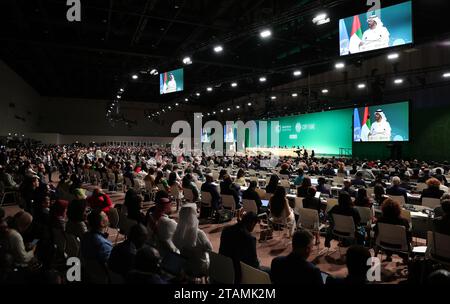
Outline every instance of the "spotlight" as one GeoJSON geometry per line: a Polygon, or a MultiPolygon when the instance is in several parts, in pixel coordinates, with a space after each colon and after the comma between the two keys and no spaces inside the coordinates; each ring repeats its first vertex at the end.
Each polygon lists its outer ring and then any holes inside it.
{"type": "Polygon", "coordinates": [[[266,77],[260,77],[259,80],[261,82],[266,82],[267,78],[266,80],[266,77]]]}
{"type": "Polygon", "coordinates": [[[237,87],[238,84],[236,82],[232,82],[234,83],[231,83],[231,87],[237,87]]]}
{"type": "Polygon", "coordinates": [[[177,103],[175,103],[175,106],[179,106],[179,104],[177,103]]]}
{"type": "Polygon", "coordinates": [[[222,113],[225,111],[222,109],[219,111],[222,113]]]}
{"type": "Polygon", "coordinates": [[[252,103],[250,102],[246,105],[251,106],[252,106],[252,103]]]}
{"type": "Polygon", "coordinates": [[[207,90],[209,92],[213,91],[213,88],[212,87],[208,87],[207,90]]]}
{"type": "Polygon", "coordinates": [[[115,96],[119,99],[121,99],[121,96],[119,95],[115,96]]]}
{"type": "Polygon", "coordinates": [[[366,84],[362,83],[361,83],[357,85],[357,88],[360,89],[364,89],[366,86],[366,84]]]}
{"type": "Polygon", "coordinates": [[[227,107],[227,111],[230,111],[232,109],[228,108],[227,107]]]}
{"type": "Polygon", "coordinates": [[[240,109],[240,106],[238,105],[236,105],[236,109],[240,109]]]}
{"type": "Polygon", "coordinates": [[[275,96],[271,96],[272,101],[273,100],[276,100],[278,98],[275,96]]]}
{"type": "Polygon", "coordinates": [[[345,67],[345,63],[341,62],[339,62],[335,64],[335,68],[338,69],[343,69],[345,67]]]}
{"type": "Polygon", "coordinates": [[[171,106],[168,106],[169,111],[171,108],[171,106]]]}
{"type": "Polygon", "coordinates": [[[137,74],[133,74],[135,75],[132,75],[132,79],[135,80],[139,78],[137,74]]]}
{"type": "Polygon", "coordinates": [[[325,24],[330,22],[330,18],[327,18],[327,14],[323,13],[320,13],[313,18],[312,22],[316,25],[320,25],[325,24]]]}
{"type": "Polygon", "coordinates": [[[223,51],[223,47],[220,45],[214,47],[214,52],[217,53],[221,53],[223,51]]]}
{"type": "Polygon", "coordinates": [[[216,113],[215,111],[212,112],[214,116],[216,113]]]}
{"type": "Polygon", "coordinates": [[[324,94],[326,94],[330,91],[327,89],[322,89],[322,91],[320,91],[324,94]]]}
{"type": "Polygon", "coordinates": [[[122,88],[119,89],[120,92],[124,92],[124,89],[122,88]]]}
{"type": "Polygon", "coordinates": [[[391,53],[387,55],[388,60],[394,60],[399,58],[399,54],[397,53],[391,53]]]}
{"type": "Polygon", "coordinates": [[[402,84],[403,83],[403,79],[399,78],[400,79],[395,79],[394,82],[396,84],[402,84]]]}
{"type": "Polygon", "coordinates": [[[450,72],[447,72],[443,74],[442,77],[446,78],[450,78],[450,72]]]}
{"type": "Polygon", "coordinates": [[[271,36],[272,34],[271,30],[267,29],[263,30],[260,33],[260,37],[264,39],[265,39],[271,36]]]}
{"type": "Polygon", "coordinates": [[[182,61],[185,65],[189,65],[192,64],[192,61],[190,57],[189,56],[185,56],[187,57],[184,57],[182,61]]]}
{"type": "Polygon", "coordinates": [[[297,77],[302,75],[302,72],[299,70],[295,70],[293,73],[294,76],[297,77]]]}
{"type": "Polygon", "coordinates": [[[292,93],[292,95],[291,96],[295,98],[299,96],[298,95],[297,93],[292,93]]]}
{"type": "Polygon", "coordinates": [[[187,98],[185,98],[185,102],[188,102],[190,100],[187,98]]]}
{"type": "Polygon", "coordinates": [[[196,96],[200,97],[198,96],[200,96],[202,95],[198,92],[197,91],[196,96]]]}

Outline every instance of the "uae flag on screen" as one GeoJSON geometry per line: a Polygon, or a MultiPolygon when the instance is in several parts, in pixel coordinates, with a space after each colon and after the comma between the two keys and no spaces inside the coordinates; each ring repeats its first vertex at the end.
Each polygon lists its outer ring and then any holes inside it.
{"type": "Polygon", "coordinates": [[[362,125],[361,130],[361,141],[368,141],[368,136],[370,131],[371,125],[369,110],[369,108],[367,107],[365,107],[362,125]]]}
{"type": "Polygon", "coordinates": [[[349,49],[350,53],[356,53],[360,52],[360,44],[362,41],[362,37],[363,37],[360,20],[358,15],[357,15],[353,17],[353,21],[352,30],[350,38],[349,49]]]}

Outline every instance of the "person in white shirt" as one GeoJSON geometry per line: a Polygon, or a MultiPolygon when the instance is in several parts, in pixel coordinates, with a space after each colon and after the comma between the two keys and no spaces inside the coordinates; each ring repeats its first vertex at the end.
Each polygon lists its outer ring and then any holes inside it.
{"type": "Polygon", "coordinates": [[[30,250],[26,250],[26,249],[22,235],[31,225],[33,219],[32,215],[28,213],[23,211],[19,211],[14,217],[13,222],[13,228],[8,229],[7,236],[9,246],[15,265],[24,267],[30,264],[34,258],[34,254],[35,246],[30,250]]]}
{"type": "Polygon", "coordinates": [[[165,93],[169,93],[176,92],[177,90],[177,86],[176,81],[173,74],[171,72],[169,75],[169,80],[166,85],[166,82],[163,87],[163,92],[165,93]]]}
{"type": "Polygon", "coordinates": [[[365,31],[362,38],[362,42],[360,44],[360,51],[367,51],[379,49],[388,47],[389,45],[390,34],[387,28],[383,24],[381,20],[378,16],[374,15],[367,20],[369,29],[365,31]]]}
{"type": "Polygon", "coordinates": [[[368,136],[369,141],[390,141],[391,139],[391,128],[390,124],[387,120],[385,115],[381,109],[378,109],[375,113],[375,120],[376,120],[371,126],[370,132],[368,136]]]}

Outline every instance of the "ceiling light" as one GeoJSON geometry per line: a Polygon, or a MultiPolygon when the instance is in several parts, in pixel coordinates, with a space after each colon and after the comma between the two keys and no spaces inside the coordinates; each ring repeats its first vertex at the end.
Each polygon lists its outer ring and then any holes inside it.
{"type": "Polygon", "coordinates": [[[236,109],[239,109],[241,107],[238,105],[236,105],[236,109]]]}
{"type": "Polygon", "coordinates": [[[345,63],[341,62],[339,62],[335,64],[335,68],[337,69],[341,69],[345,67],[345,63]]]}
{"type": "Polygon", "coordinates": [[[169,111],[171,108],[171,106],[168,106],[169,111]]]}
{"type": "Polygon", "coordinates": [[[124,92],[124,89],[122,88],[119,89],[120,92],[124,92]]]}
{"type": "Polygon", "coordinates": [[[223,47],[220,45],[214,47],[214,52],[219,53],[221,53],[223,51],[223,47]]]}
{"type": "Polygon", "coordinates": [[[399,78],[400,79],[395,79],[394,82],[396,84],[402,84],[403,83],[403,79],[399,78]]]}
{"type": "Polygon", "coordinates": [[[293,73],[293,75],[297,77],[302,75],[302,72],[299,70],[295,70],[293,73]]]}
{"type": "Polygon", "coordinates": [[[271,96],[272,101],[273,100],[276,100],[278,98],[275,96],[271,96]]]}
{"type": "Polygon", "coordinates": [[[330,91],[327,89],[322,89],[322,91],[320,91],[324,94],[326,94],[330,91]]]}
{"type": "Polygon", "coordinates": [[[259,80],[261,82],[266,82],[267,78],[266,80],[266,77],[260,77],[259,80]]]}
{"type": "Polygon", "coordinates": [[[200,96],[202,95],[198,92],[197,91],[196,96],[200,96]]]}
{"type": "Polygon", "coordinates": [[[179,104],[177,103],[175,103],[175,106],[179,106],[179,104]]]}
{"type": "Polygon", "coordinates": [[[162,112],[165,112],[165,109],[162,109],[162,112]]]}
{"type": "Polygon", "coordinates": [[[246,105],[251,106],[252,106],[252,103],[250,102],[246,105]]]}
{"type": "Polygon", "coordinates": [[[190,100],[187,98],[185,98],[185,102],[188,102],[190,100]]]}
{"type": "Polygon", "coordinates": [[[238,84],[236,82],[232,82],[234,83],[231,83],[231,87],[237,87],[238,84]]]}
{"type": "Polygon", "coordinates": [[[207,90],[209,92],[213,91],[213,88],[212,87],[208,87],[207,90]]]}
{"type": "Polygon", "coordinates": [[[119,95],[115,96],[119,99],[121,99],[121,96],[119,95]]]}
{"type": "Polygon", "coordinates": [[[399,58],[399,54],[397,53],[391,53],[387,55],[387,58],[390,60],[394,60],[398,58],[399,58]]]}
{"type": "Polygon", "coordinates": [[[364,89],[366,86],[366,84],[362,83],[361,83],[357,85],[358,89],[364,89]]]}
{"type": "Polygon", "coordinates": [[[186,56],[187,57],[184,57],[182,61],[185,65],[189,65],[192,64],[192,61],[190,57],[186,56]]]}
{"type": "Polygon", "coordinates": [[[230,111],[232,109],[228,108],[227,107],[227,111],[230,111]]]}
{"type": "Polygon", "coordinates": [[[216,113],[215,111],[212,112],[214,116],[216,113]]]}
{"type": "Polygon", "coordinates": [[[292,93],[292,95],[291,96],[295,98],[296,97],[298,97],[298,94],[296,93],[292,93]]]}
{"type": "Polygon", "coordinates": [[[158,70],[154,69],[153,68],[150,72],[151,75],[157,75],[158,74],[158,70]]]}
{"type": "Polygon", "coordinates": [[[320,25],[325,24],[330,22],[330,18],[328,18],[327,14],[323,13],[320,13],[313,18],[312,22],[317,25],[320,25]]]}
{"type": "Polygon", "coordinates": [[[260,33],[260,37],[263,38],[267,38],[271,36],[272,34],[272,32],[268,29],[264,29],[266,30],[262,30],[260,33]]]}
{"type": "Polygon", "coordinates": [[[137,74],[133,74],[135,75],[132,75],[132,79],[135,80],[139,78],[137,74]]]}
{"type": "Polygon", "coordinates": [[[450,78],[450,72],[447,72],[443,74],[442,77],[446,78],[450,78]]]}
{"type": "Polygon", "coordinates": [[[222,109],[219,111],[222,113],[225,111],[222,109]]]}

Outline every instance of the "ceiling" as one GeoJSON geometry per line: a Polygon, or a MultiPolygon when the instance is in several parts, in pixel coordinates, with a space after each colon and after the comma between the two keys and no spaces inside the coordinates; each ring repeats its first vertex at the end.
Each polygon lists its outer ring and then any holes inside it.
{"type": "MultiPolygon", "coordinates": [[[[292,71],[300,67],[304,74],[313,75],[332,69],[330,62],[337,59],[338,47],[338,20],[367,10],[366,0],[287,0],[279,1],[256,0],[224,1],[190,0],[82,0],[81,22],[68,22],[66,18],[67,9],[66,0],[2,0],[0,6],[3,12],[9,12],[0,20],[0,57],[42,95],[113,100],[120,88],[125,88],[122,100],[169,104],[189,97],[191,102],[209,106],[251,94],[269,92],[273,86],[282,85],[293,81],[292,71]],[[193,64],[185,67],[185,92],[159,96],[159,78],[148,72],[154,68],[161,72],[182,67],[182,58],[187,55],[192,56],[193,64]],[[318,12],[326,12],[331,19],[330,23],[319,26],[313,24],[312,19],[318,12]],[[265,42],[258,35],[262,28],[270,28],[274,35],[265,42]],[[218,44],[224,45],[223,54],[215,54],[211,49],[218,44]],[[267,76],[267,83],[261,84],[258,80],[260,76],[267,76]],[[229,88],[232,81],[239,82],[238,88],[229,88]],[[212,93],[205,93],[207,85],[215,88],[212,93]],[[132,80],[131,75],[137,73],[139,80],[132,80]],[[195,96],[195,92],[203,92],[200,97],[195,96]]],[[[432,41],[449,32],[445,14],[446,0],[415,0],[414,4],[414,37],[417,44],[432,41]]],[[[383,7],[403,1],[382,1],[383,7]]],[[[358,62],[362,57],[357,55],[347,60],[358,62]]],[[[371,53],[363,57],[375,57],[378,53],[371,53]]]]}

